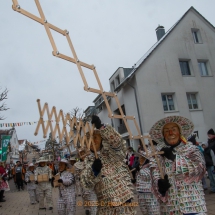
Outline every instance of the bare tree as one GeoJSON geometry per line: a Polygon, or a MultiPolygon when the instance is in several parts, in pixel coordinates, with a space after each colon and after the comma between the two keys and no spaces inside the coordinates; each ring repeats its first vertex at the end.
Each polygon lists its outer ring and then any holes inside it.
{"type": "Polygon", "coordinates": [[[84,114],[84,113],[83,109],[79,108],[80,107],[77,107],[73,108],[73,109],[69,111],[69,113],[71,117],[71,118],[76,117],[78,119],[79,119],[83,118],[84,114]]]}
{"type": "MultiPolygon", "coordinates": [[[[0,86],[0,112],[3,111],[5,111],[9,109],[8,107],[7,109],[7,107],[5,103],[6,102],[2,102],[7,99],[7,95],[9,91],[8,91],[7,87],[6,89],[2,91],[2,89],[0,86]]],[[[0,114],[0,120],[4,120],[5,119],[3,115],[2,117],[0,114]]]]}

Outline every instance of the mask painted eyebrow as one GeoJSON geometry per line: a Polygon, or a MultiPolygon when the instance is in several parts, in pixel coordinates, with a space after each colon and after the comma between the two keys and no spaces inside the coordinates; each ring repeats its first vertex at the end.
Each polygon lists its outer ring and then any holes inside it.
{"type": "Polygon", "coordinates": [[[170,128],[165,128],[162,130],[167,130],[175,128],[179,128],[176,126],[174,126],[170,128]]]}

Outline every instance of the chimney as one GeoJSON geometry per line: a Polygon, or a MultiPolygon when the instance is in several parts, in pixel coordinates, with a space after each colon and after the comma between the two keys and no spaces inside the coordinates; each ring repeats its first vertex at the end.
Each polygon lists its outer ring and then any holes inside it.
{"type": "Polygon", "coordinates": [[[165,33],[165,31],[164,27],[159,25],[155,30],[156,32],[158,42],[164,35],[165,33]]]}

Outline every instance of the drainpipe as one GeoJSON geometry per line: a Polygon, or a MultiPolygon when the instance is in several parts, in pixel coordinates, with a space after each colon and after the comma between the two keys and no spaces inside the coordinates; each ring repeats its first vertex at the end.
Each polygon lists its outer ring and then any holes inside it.
{"type": "Polygon", "coordinates": [[[127,83],[134,91],[135,99],[137,110],[139,122],[141,134],[143,135],[142,122],[141,124],[140,114],[139,107],[137,99],[137,95],[136,88],[133,86],[128,82],[127,83]]]}

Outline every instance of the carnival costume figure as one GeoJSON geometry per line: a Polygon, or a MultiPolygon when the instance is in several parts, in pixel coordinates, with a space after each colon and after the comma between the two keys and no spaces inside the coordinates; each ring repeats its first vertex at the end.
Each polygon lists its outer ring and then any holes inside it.
{"type": "MultiPolygon", "coordinates": [[[[85,158],[85,166],[81,174],[81,183],[85,189],[94,190],[97,196],[98,200],[98,209],[97,214],[102,215],[131,215],[135,214],[135,208],[131,206],[131,200],[133,196],[131,178],[127,167],[124,161],[126,149],[124,141],[121,137],[120,134],[115,131],[115,129],[108,125],[106,126],[102,125],[100,120],[98,116],[93,116],[91,122],[98,129],[94,131],[93,138],[95,144],[95,148],[98,154],[98,159],[95,159],[95,155],[89,156],[85,158]]],[[[91,151],[95,150],[94,149],[91,143],[91,151]]]]}
{"type": "Polygon", "coordinates": [[[205,162],[203,157],[198,148],[185,139],[192,133],[194,125],[190,120],[180,116],[170,116],[156,122],[149,132],[153,140],[158,143],[157,150],[165,152],[160,157],[161,166],[164,171],[164,179],[161,179],[158,166],[154,159],[150,160],[150,168],[152,172],[153,188],[155,194],[161,202],[161,215],[186,215],[191,214],[206,215],[207,210],[204,197],[204,193],[201,181],[202,178],[205,173],[205,162]]]}
{"type": "Polygon", "coordinates": [[[40,201],[39,200],[37,193],[37,186],[34,181],[30,179],[32,175],[34,178],[34,168],[35,168],[33,163],[30,163],[28,167],[28,169],[25,175],[25,182],[27,182],[27,190],[29,194],[31,204],[35,204],[40,201]]]}
{"type": "Polygon", "coordinates": [[[139,166],[135,169],[137,170],[136,177],[136,190],[138,193],[138,203],[141,211],[143,215],[160,215],[160,204],[158,200],[152,191],[152,182],[151,175],[149,167],[149,160],[145,158],[145,154],[144,152],[142,153],[136,153],[139,157],[139,166]]]}
{"type": "Polygon", "coordinates": [[[60,179],[58,179],[59,187],[59,197],[57,205],[58,215],[75,215],[76,209],[76,204],[75,185],[75,179],[74,174],[70,173],[72,172],[67,171],[68,162],[66,159],[62,159],[59,163],[59,169],[60,179]]]}
{"type": "Polygon", "coordinates": [[[47,161],[43,157],[39,157],[41,158],[37,161],[38,165],[38,166],[35,171],[35,184],[38,184],[38,187],[37,187],[39,195],[39,209],[46,209],[46,207],[44,205],[44,196],[46,199],[46,203],[49,208],[49,210],[51,210],[53,209],[52,190],[51,183],[50,183],[52,180],[52,170],[46,165],[47,161]],[[48,179],[47,180],[41,181],[38,180],[39,177],[42,177],[41,176],[48,179]]]}
{"type": "MultiPolygon", "coordinates": [[[[98,203],[97,197],[94,190],[92,189],[86,189],[86,188],[81,186],[81,184],[80,184],[82,195],[84,208],[85,210],[85,214],[88,215],[96,215],[97,213],[97,201],[98,203]]],[[[86,156],[90,155],[90,151],[85,149],[86,148],[83,148],[79,150],[80,162],[78,162],[75,164],[76,168],[76,170],[81,170],[79,171],[79,175],[84,168],[85,168],[85,164],[84,159],[85,161],[86,156]]]]}
{"type": "MultiPolygon", "coordinates": [[[[84,161],[83,163],[84,158],[80,158],[79,161],[74,163],[75,173],[76,189],[76,194],[77,196],[81,196],[83,191],[80,183],[80,176],[82,169],[83,171],[84,165],[84,161]]],[[[84,155],[85,154],[85,150],[84,149],[80,149],[79,151],[79,155],[82,154],[84,155]]]]}

